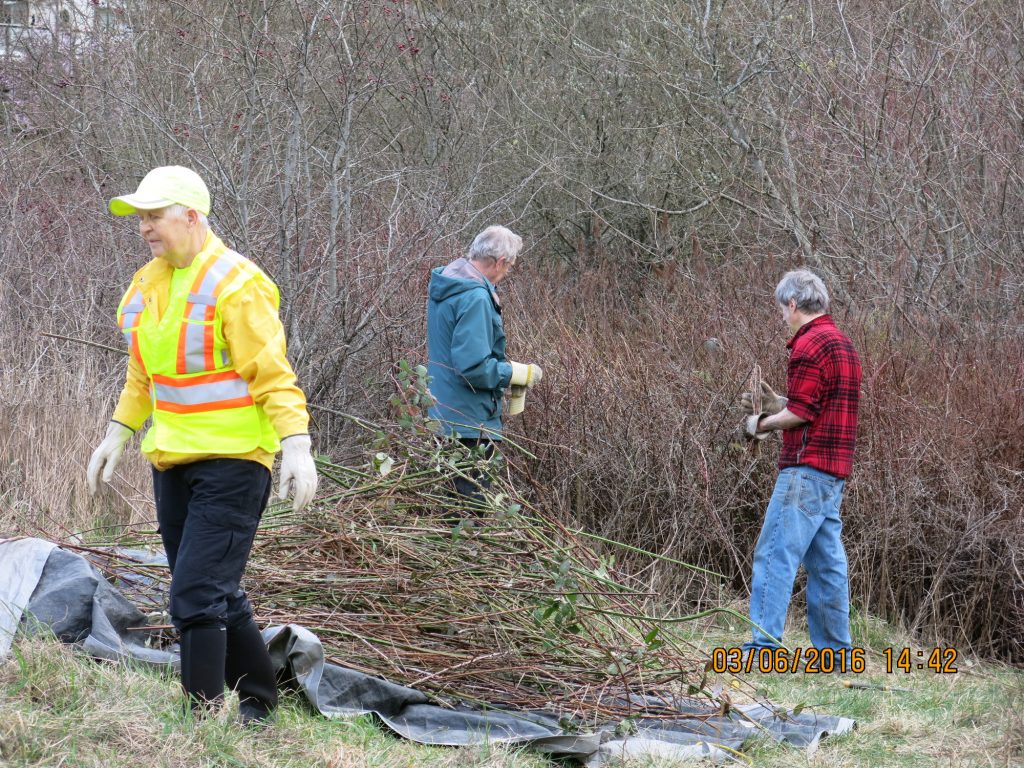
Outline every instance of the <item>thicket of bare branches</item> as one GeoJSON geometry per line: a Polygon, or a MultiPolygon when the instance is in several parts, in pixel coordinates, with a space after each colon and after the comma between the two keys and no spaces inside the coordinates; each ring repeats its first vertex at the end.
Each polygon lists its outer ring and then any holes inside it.
{"type": "MultiPolygon", "coordinates": [[[[66,505],[86,511],[76,473],[101,429],[121,374],[116,355],[38,335],[41,331],[119,346],[111,316],[126,280],[144,258],[131,222],[113,222],[104,205],[157,164],[184,163],[201,172],[214,193],[214,228],[281,284],[292,355],[313,403],[373,415],[388,407],[384,371],[398,359],[423,357],[423,297],[429,268],[454,256],[486,223],[503,222],[523,233],[529,247],[510,285],[506,313],[513,356],[541,361],[549,375],[514,431],[539,457],[516,462],[541,499],[589,527],[724,571],[742,591],[760,516],[774,478],[769,455],[756,462],[732,441],[733,401],[755,361],[776,384],[784,377],[783,334],[769,294],[781,271],[802,263],[821,271],[836,296],[835,314],[863,351],[866,372],[859,461],[844,508],[857,606],[905,621],[925,634],[1019,660],[1024,629],[1024,454],[1024,313],[1022,309],[1022,32],[1021,3],[912,2],[892,11],[873,3],[795,1],[579,3],[521,0],[496,3],[310,0],[251,0],[230,5],[199,1],[129,4],[120,30],[38,34],[0,70],[0,264],[3,494],[12,524],[29,528],[66,505]]],[[[145,477],[131,464],[131,487],[107,514],[146,514],[145,477]]],[[[351,455],[345,428],[318,412],[321,448],[351,455]]],[[[671,573],[650,575],[668,593],[696,600],[671,573]]]]}

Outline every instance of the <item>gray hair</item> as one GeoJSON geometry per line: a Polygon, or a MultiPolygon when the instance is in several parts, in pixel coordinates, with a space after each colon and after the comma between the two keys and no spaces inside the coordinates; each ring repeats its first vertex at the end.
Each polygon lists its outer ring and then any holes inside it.
{"type": "Polygon", "coordinates": [[[777,303],[782,306],[788,305],[790,300],[795,300],[797,309],[805,313],[827,313],[829,308],[829,296],[824,282],[816,275],[805,269],[801,269],[787,272],[778,284],[774,293],[777,303]]]}
{"type": "MultiPolygon", "coordinates": [[[[189,207],[181,204],[172,204],[165,209],[170,215],[177,215],[184,216],[189,207]]],[[[208,229],[209,225],[208,217],[200,211],[196,210],[199,222],[208,229]]]]}
{"type": "Polygon", "coordinates": [[[487,260],[495,262],[502,257],[507,257],[509,263],[515,262],[523,244],[522,238],[504,226],[494,225],[486,228],[475,237],[469,249],[468,258],[472,261],[480,261],[487,260]]]}

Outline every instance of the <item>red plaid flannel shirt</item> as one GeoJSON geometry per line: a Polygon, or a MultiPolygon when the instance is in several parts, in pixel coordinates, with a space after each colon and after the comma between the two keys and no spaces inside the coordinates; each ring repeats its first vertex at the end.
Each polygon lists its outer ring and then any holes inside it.
{"type": "Polygon", "coordinates": [[[836,327],[830,315],[822,315],[803,325],[787,344],[790,355],[787,377],[788,410],[809,423],[783,431],[783,444],[778,468],[800,465],[806,465],[840,478],[846,478],[851,472],[856,439],[858,405],[861,381],[861,366],[858,354],[849,338],[836,327]]]}

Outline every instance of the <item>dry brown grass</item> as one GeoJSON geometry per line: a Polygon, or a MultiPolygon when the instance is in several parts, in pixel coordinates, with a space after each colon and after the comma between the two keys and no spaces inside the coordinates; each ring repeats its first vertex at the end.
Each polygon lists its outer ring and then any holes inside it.
{"type": "Polygon", "coordinates": [[[91,498],[84,475],[92,448],[102,437],[112,404],[107,382],[114,377],[99,374],[79,353],[74,355],[74,365],[84,366],[77,370],[61,366],[60,357],[65,351],[56,345],[42,343],[36,372],[27,372],[16,361],[0,373],[0,471],[0,531],[57,538],[106,526],[139,523],[154,519],[148,465],[137,451],[137,440],[131,444],[116,474],[117,481],[104,494],[91,498]]]}

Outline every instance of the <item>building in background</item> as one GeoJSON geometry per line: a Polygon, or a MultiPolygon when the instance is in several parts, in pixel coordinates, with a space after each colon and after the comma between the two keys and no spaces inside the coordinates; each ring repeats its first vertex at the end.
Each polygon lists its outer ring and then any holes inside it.
{"type": "Polygon", "coordinates": [[[124,12],[125,0],[0,0],[0,58],[22,57],[35,46],[58,43],[100,32],[119,32],[127,28],[127,20],[124,12]]]}

